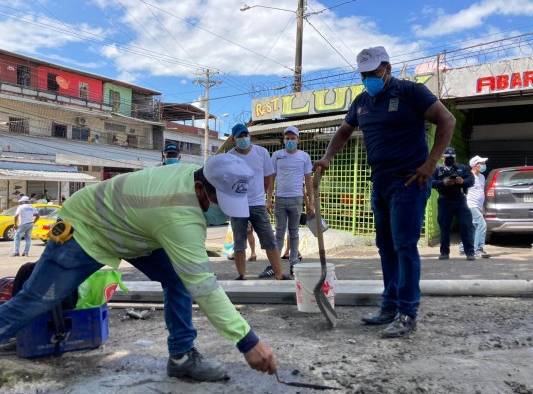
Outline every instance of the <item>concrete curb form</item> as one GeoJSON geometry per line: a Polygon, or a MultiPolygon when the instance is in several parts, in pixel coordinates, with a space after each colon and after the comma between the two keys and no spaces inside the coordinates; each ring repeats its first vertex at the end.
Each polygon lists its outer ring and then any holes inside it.
{"type": "MultiPolygon", "coordinates": [[[[533,297],[533,281],[529,280],[421,280],[421,291],[424,296],[469,296],[492,297],[533,297]]],[[[244,281],[218,281],[233,303],[240,304],[296,304],[294,281],[248,280],[244,281]]],[[[337,284],[335,303],[340,306],[357,306],[378,305],[381,299],[383,285],[380,280],[339,280],[337,284]]],[[[160,284],[156,282],[144,281],[126,281],[125,285],[129,290],[128,294],[118,290],[112,299],[116,302],[163,302],[163,296],[160,284]]]]}

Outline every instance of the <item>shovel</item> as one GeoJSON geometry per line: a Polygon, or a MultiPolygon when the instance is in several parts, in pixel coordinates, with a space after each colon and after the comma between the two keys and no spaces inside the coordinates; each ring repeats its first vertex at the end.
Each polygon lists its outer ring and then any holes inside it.
{"type": "Polygon", "coordinates": [[[338,316],[322,290],[327,274],[327,267],[323,236],[323,230],[321,224],[322,220],[320,208],[320,183],[322,175],[320,171],[316,171],[314,177],[313,182],[315,205],[315,213],[317,225],[316,226],[316,234],[318,241],[319,253],[321,268],[321,276],[314,289],[314,295],[320,310],[327,320],[333,329],[336,325],[338,316]]]}

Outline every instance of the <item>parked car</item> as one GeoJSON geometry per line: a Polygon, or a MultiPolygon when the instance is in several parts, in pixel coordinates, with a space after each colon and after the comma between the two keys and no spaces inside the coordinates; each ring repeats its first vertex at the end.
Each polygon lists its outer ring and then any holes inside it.
{"type": "Polygon", "coordinates": [[[533,166],[523,166],[521,167],[513,167],[501,168],[491,171],[487,179],[485,210],[484,214],[487,225],[487,240],[493,233],[529,233],[533,234],[533,166]]]}
{"type": "MultiPolygon", "coordinates": [[[[40,239],[44,241],[48,240],[48,232],[50,228],[50,224],[53,224],[56,220],[58,212],[62,206],[42,203],[37,203],[31,205],[37,209],[40,217],[33,229],[32,234],[32,238],[40,239]]],[[[14,217],[17,207],[13,207],[3,211],[0,215],[0,236],[5,240],[13,241],[16,231],[14,227],[14,217]]]]}

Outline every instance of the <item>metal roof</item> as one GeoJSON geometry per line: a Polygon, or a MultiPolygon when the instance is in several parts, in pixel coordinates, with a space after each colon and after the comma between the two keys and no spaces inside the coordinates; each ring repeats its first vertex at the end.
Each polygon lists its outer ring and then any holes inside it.
{"type": "MultiPolygon", "coordinates": [[[[205,111],[197,107],[190,104],[170,103],[162,103],[162,119],[172,121],[176,121],[197,119],[199,120],[205,118],[205,111]]],[[[209,118],[212,119],[216,119],[216,116],[210,113],[209,118]]]]}
{"type": "Polygon", "coordinates": [[[13,170],[36,171],[63,172],[77,172],[77,168],[70,166],[57,165],[53,164],[35,163],[22,162],[4,161],[0,161],[0,170],[13,170]]]}
{"type": "Polygon", "coordinates": [[[9,180],[44,181],[55,181],[84,182],[97,182],[96,178],[90,175],[84,173],[72,172],[43,171],[25,170],[10,170],[0,169],[0,179],[9,180]]]}

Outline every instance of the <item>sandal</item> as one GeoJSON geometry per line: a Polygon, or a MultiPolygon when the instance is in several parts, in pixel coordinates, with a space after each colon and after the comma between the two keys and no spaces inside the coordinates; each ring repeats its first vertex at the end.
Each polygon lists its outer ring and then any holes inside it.
{"type": "Polygon", "coordinates": [[[251,256],[248,258],[248,262],[252,262],[257,261],[257,256],[251,256]]]}

